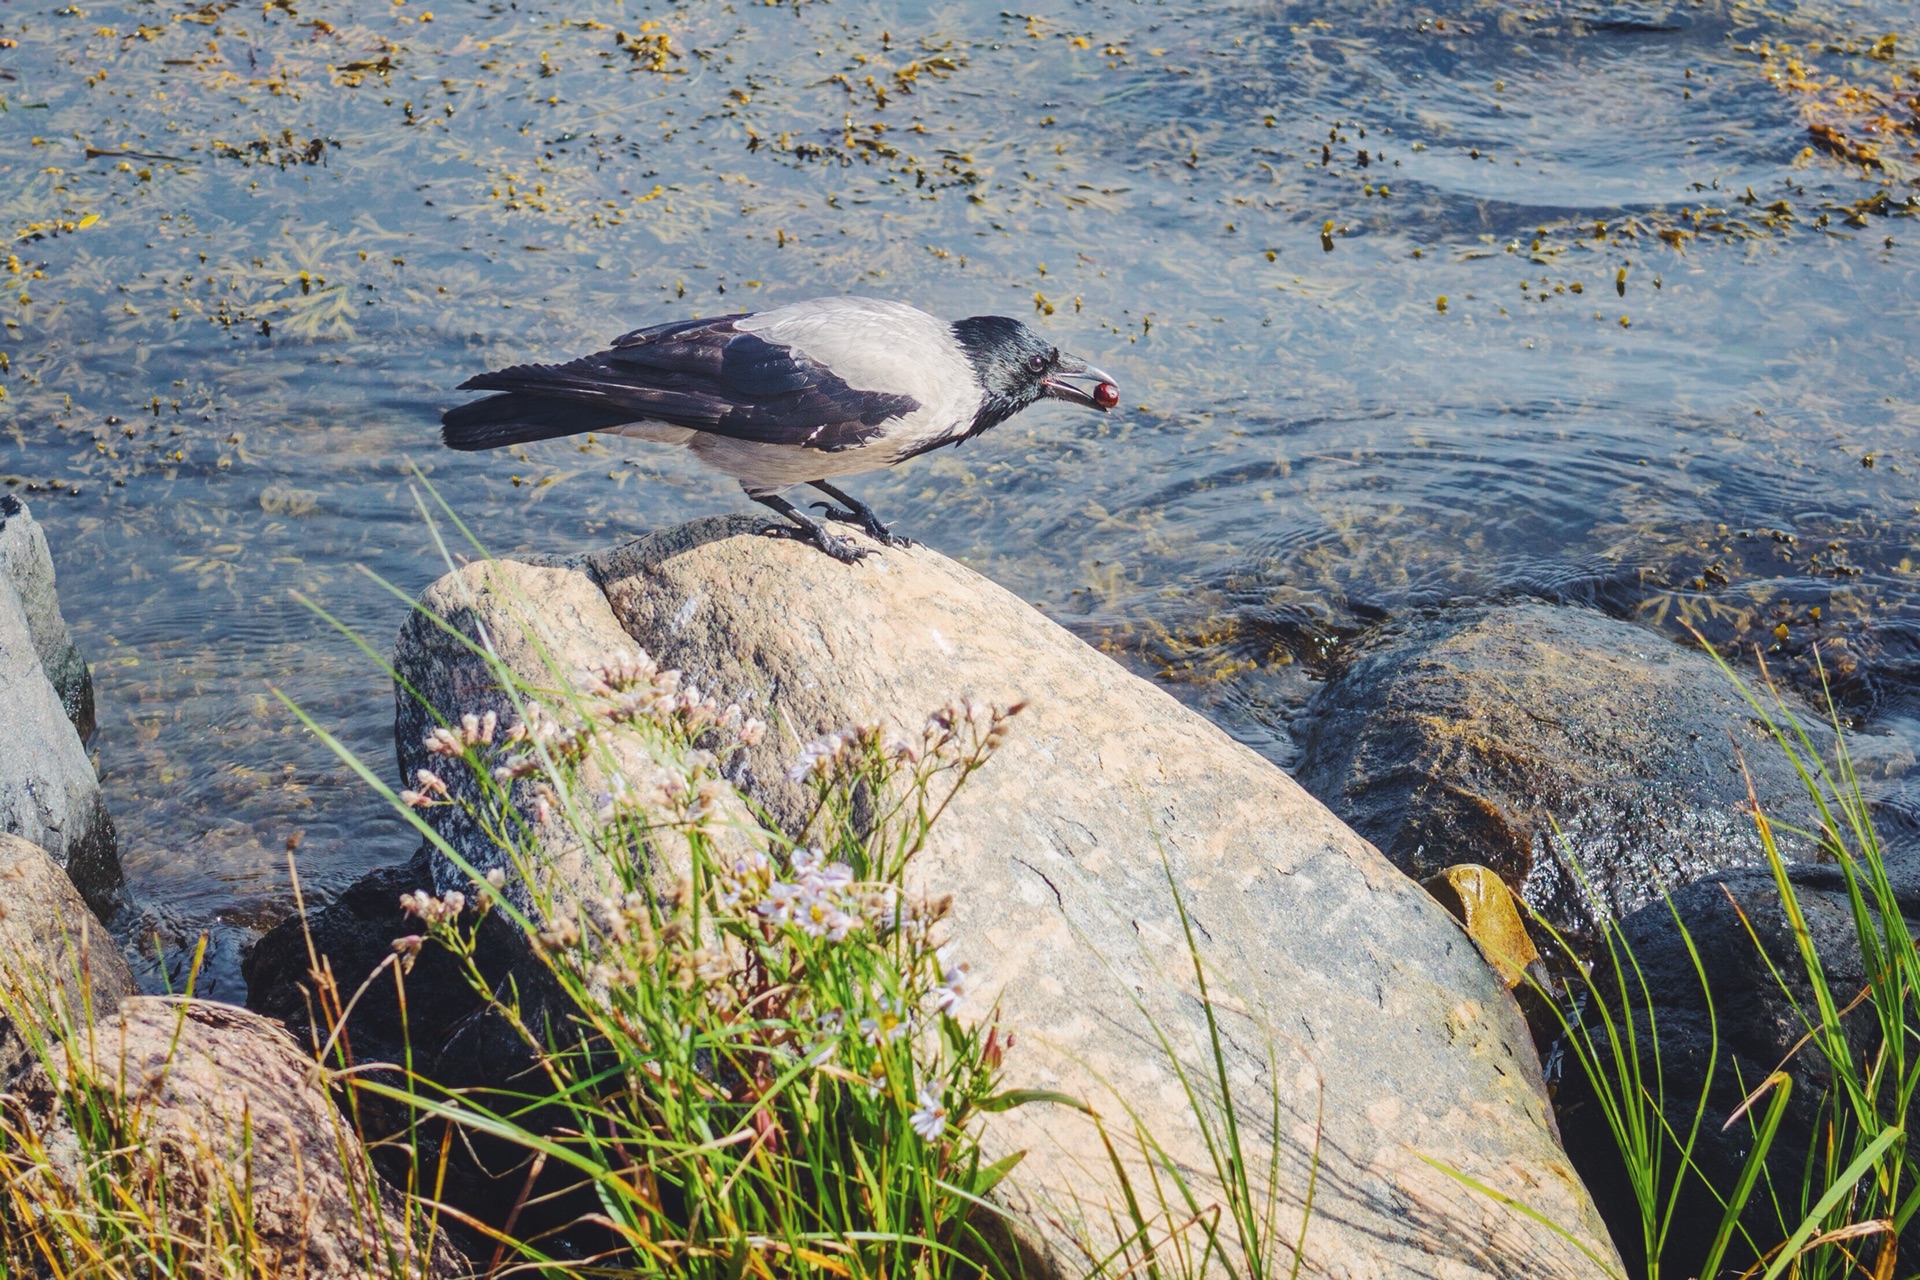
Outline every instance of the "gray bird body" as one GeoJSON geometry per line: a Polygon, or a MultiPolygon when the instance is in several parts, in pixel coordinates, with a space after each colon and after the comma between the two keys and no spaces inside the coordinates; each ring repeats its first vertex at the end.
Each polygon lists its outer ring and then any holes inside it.
{"type": "Polygon", "coordinates": [[[735,320],[732,327],[781,346],[820,367],[832,370],[851,390],[910,396],[920,406],[889,422],[885,433],[864,442],[831,449],[751,440],[662,423],[638,422],[609,428],[610,433],[685,447],[702,462],[737,479],[750,490],[774,489],[885,468],[967,433],[981,407],[982,391],[947,322],[905,304],[868,298],[836,297],[793,304],[735,320]]]}
{"type": "Polygon", "coordinates": [[[864,504],[830,485],[829,479],[891,466],[923,452],[979,434],[1045,396],[1108,410],[1118,397],[1107,375],[1054,347],[1018,321],[989,315],[948,323],[903,303],[856,297],[833,297],[800,302],[763,312],[671,322],[617,337],[609,349],[562,364],[517,366],[476,376],[461,388],[499,393],[450,410],[443,417],[443,439],[452,449],[475,450],[587,432],[618,435],[687,448],[703,463],[738,479],[748,495],[787,516],[801,533],[839,559],[857,559],[863,552],[778,496],[780,488],[809,483],[845,506],[827,516],[859,523],[882,542],[899,542],[864,504]],[[1091,394],[1074,379],[1096,380],[1091,394]]]}

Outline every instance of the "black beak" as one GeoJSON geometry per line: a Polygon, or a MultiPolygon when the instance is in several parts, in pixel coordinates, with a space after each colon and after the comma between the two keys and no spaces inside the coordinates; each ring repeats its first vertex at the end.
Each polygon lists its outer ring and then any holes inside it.
{"type": "Polygon", "coordinates": [[[1041,380],[1042,396],[1100,410],[1104,413],[1118,403],[1118,389],[1112,378],[1101,370],[1072,355],[1062,353],[1057,359],[1050,373],[1041,380]],[[1090,389],[1079,386],[1076,382],[1091,383],[1090,389]]]}

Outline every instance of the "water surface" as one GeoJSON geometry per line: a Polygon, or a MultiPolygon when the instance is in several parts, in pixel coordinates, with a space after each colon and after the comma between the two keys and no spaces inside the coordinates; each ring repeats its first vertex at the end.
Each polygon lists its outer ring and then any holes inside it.
{"type": "Polygon", "coordinates": [[[14,242],[0,279],[0,469],[49,527],[68,616],[96,669],[101,728],[94,743],[136,902],[122,926],[181,946],[208,930],[212,991],[235,997],[239,946],[289,907],[285,845],[297,837],[305,887],[320,896],[409,849],[404,831],[280,706],[281,689],[381,768],[391,768],[391,694],[376,665],[294,598],[300,592],[386,649],[401,607],[364,569],[412,593],[442,568],[409,491],[416,465],[495,551],[573,552],[711,511],[746,509],[732,482],[637,442],[565,441],[474,457],[439,451],[433,424],[461,378],[486,366],[575,355],[637,325],[849,291],[903,298],[945,315],[1017,314],[1121,378],[1125,401],[1110,418],[1044,405],[974,443],[853,484],[904,531],[983,570],[1286,765],[1291,723],[1329,659],[1361,629],[1409,612],[1522,596],[1591,603],[1654,627],[1767,646],[1773,665],[1800,680],[1819,640],[1849,714],[1894,745],[1920,740],[1920,394],[1917,15],[1908,3],[1170,3],[1048,0],[1030,12],[930,3],[406,3],[85,1],[0,5],[0,216],[14,242]]]}

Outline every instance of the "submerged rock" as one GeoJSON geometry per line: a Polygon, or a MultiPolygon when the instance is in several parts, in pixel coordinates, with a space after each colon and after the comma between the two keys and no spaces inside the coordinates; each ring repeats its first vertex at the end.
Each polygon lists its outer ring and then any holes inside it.
{"type": "Polygon", "coordinates": [[[131,970],[112,939],[94,918],[63,871],[43,849],[17,836],[0,835],[0,1084],[10,1079],[34,1056],[33,1043],[62,1028],[77,1028],[96,1016],[112,1016],[121,999],[137,992],[131,970]],[[14,1024],[15,1012],[29,1018],[33,1025],[25,1029],[14,1024]]]}
{"type": "Polygon", "coordinates": [[[0,794],[0,832],[19,835],[44,848],[67,872],[96,912],[110,911],[121,880],[115,833],[80,732],[92,728],[92,687],[59,613],[44,536],[17,498],[0,496],[0,650],[0,794]]]}
{"type": "MultiPolygon", "coordinates": [[[[1388,628],[1320,692],[1310,710],[1298,778],[1406,873],[1423,879],[1459,861],[1487,864],[1558,929],[1588,934],[1596,916],[1619,917],[1672,889],[1724,868],[1760,862],[1763,854],[1748,806],[1748,776],[1766,809],[1787,824],[1805,825],[1810,811],[1802,784],[1738,689],[1709,657],[1639,627],[1581,608],[1522,602],[1388,628]]],[[[1796,703],[1794,712],[1821,739],[1831,738],[1811,708],[1796,703]]]]}
{"type": "Polygon", "coordinates": [[[134,996],[70,1050],[83,1055],[71,1065],[63,1054],[29,1070],[14,1088],[17,1104],[50,1153],[50,1177],[71,1181],[88,1151],[70,1125],[74,1107],[60,1097],[73,1068],[136,1117],[146,1138],[127,1157],[135,1170],[126,1182],[137,1189],[155,1175],[166,1178],[172,1221],[218,1237],[217,1221],[235,1236],[235,1208],[246,1210],[258,1248],[250,1263],[272,1274],[302,1275],[318,1280],[357,1280],[370,1275],[451,1274],[453,1257],[443,1247],[396,1267],[390,1250],[405,1249],[408,1235],[394,1194],[370,1179],[362,1145],[319,1082],[314,1065],[276,1024],[239,1008],[208,1002],[134,996]]]}
{"type": "MultiPolygon", "coordinates": [[[[1770,1176],[1787,1214],[1784,1224],[1764,1184],[1742,1221],[1762,1250],[1780,1243],[1800,1224],[1799,1198],[1811,1149],[1826,1127],[1820,1112],[1834,1073],[1817,1048],[1799,1044],[1808,1030],[1800,1011],[1815,1009],[1812,988],[1770,870],[1744,868],[1698,882],[1674,893],[1671,912],[1665,902],[1650,904],[1620,922],[1621,939],[1639,970],[1625,984],[1639,1030],[1637,1040],[1647,1080],[1660,1071],[1667,1123],[1685,1134],[1712,1071],[1694,1160],[1715,1189],[1730,1191],[1752,1146],[1749,1122],[1726,1123],[1753,1089],[1782,1067],[1793,1080],[1788,1106],[1768,1159],[1770,1176]],[[1689,937],[1702,962],[1711,1008],[1687,943],[1689,937]]],[[[1592,1082],[1568,1049],[1555,1102],[1567,1147],[1635,1274],[1643,1271],[1640,1224],[1632,1190],[1592,1082]]],[[[1799,864],[1789,868],[1789,879],[1836,1001],[1846,1005],[1869,981],[1842,872],[1838,866],[1799,864]]],[[[1721,1204],[1696,1177],[1688,1179],[1662,1261],[1661,1275],[1696,1276],[1721,1218],[1721,1204]]],[[[1891,867],[1897,904],[1908,934],[1920,934],[1920,867],[1891,867]]],[[[1860,1007],[1844,1021],[1857,1061],[1878,1048],[1878,1025],[1871,1008],[1860,1007]]],[[[1604,960],[1595,967],[1596,997],[1618,1016],[1622,1006],[1620,975],[1604,960]]],[[[1738,1274],[1756,1259],[1736,1242],[1720,1274],[1738,1274]]],[[[1901,1240],[1901,1256],[1920,1252],[1920,1227],[1910,1227],[1901,1240]]],[[[1619,1069],[1606,1055],[1605,1034],[1591,1014],[1607,1074],[1619,1069]]],[[[1755,1119],[1766,1109],[1764,1100],[1749,1113],[1755,1119]]]]}
{"type": "MultiPolygon", "coordinates": [[[[524,677],[541,683],[634,643],[781,729],[745,761],[744,784],[775,814],[791,820],[802,799],[784,773],[804,739],[870,719],[909,727],[955,695],[1002,703],[1031,699],[1010,740],[948,811],[913,873],[927,892],[954,892],[953,936],[985,995],[1018,1039],[1007,1082],[1084,1096],[1115,1122],[1131,1106],[1210,1200],[1207,1158],[1154,1024],[1202,1079],[1211,1075],[1187,945],[1168,879],[1183,897],[1201,954],[1230,993],[1221,1012],[1252,1165],[1264,1169],[1277,1138],[1279,1221],[1297,1223],[1311,1171],[1319,1183],[1306,1238],[1307,1270],[1344,1274],[1591,1276],[1595,1265],[1573,1243],[1441,1172],[1429,1159],[1520,1199],[1604,1259],[1612,1253],[1587,1196],[1558,1147],[1528,1033],[1501,983],[1443,909],[1272,765],[991,583],[927,549],[891,550],[849,567],[746,519],[706,519],[568,564],[492,562],[441,579],[421,600],[466,636],[486,635],[524,677]]],[[[1029,1106],[992,1118],[987,1156],[1028,1153],[996,1195],[1024,1221],[1020,1242],[1055,1275],[1078,1275],[1112,1244],[1110,1165],[1098,1132],[1075,1111],[1029,1106]]],[[[416,616],[397,644],[397,675],[450,713],[509,710],[480,663],[454,637],[416,616]]],[[[425,765],[421,717],[402,692],[397,734],[403,775],[425,765]]],[[[467,825],[441,828],[475,867],[499,861],[467,825]]],[[[595,869],[575,857],[555,870],[584,876],[590,893],[595,869]]],[[[446,888],[465,882],[459,868],[441,863],[434,874],[446,888]]]]}

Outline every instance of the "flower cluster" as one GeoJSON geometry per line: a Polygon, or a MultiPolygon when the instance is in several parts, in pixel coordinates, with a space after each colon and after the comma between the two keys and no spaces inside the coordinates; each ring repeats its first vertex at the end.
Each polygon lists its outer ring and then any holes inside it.
{"type": "Polygon", "coordinates": [[[399,797],[402,803],[412,808],[424,808],[452,803],[447,783],[435,772],[423,768],[416,771],[416,789],[402,790],[399,797]]]}
{"type": "Polygon", "coordinates": [[[802,782],[812,778],[827,778],[832,776],[853,752],[859,742],[858,731],[843,731],[829,734],[806,745],[787,774],[792,782],[802,782]]]}
{"type": "Polygon", "coordinates": [[[663,669],[643,649],[616,656],[586,672],[582,680],[583,691],[596,701],[589,714],[614,724],[644,720],[677,720],[692,733],[714,726],[728,733],[742,746],[754,746],[764,739],[765,723],[746,715],[737,702],[723,708],[676,669],[663,669]]]}
{"type": "Polygon", "coordinates": [[[400,908],[405,914],[417,917],[429,927],[454,921],[465,911],[467,903],[466,894],[457,890],[450,891],[441,897],[436,897],[424,889],[401,895],[399,902],[400,908]]]}
{"type": "Polygon", "coordinates": [[[490,710],[483,715],[463,714],[457,727],[437,726],[426,734],[423,744],[429,753],[444,757],[462,756],[467,750],[492,745],[497,727],[497,714],[490,710]]]}
{"type": "Polygon", "coordinates": [[[969,699],[953,700],[930,714],[923,733],[930,746],[936,750],[957,742],[965,735],[975,736],[987,752],[995,751],[1003,744],[1010,729],[1010,721],[1025,709],[1027,702],[1017,701],[1002,709],[976,703],[969,699]]]}
{"type": "Polygon", "coordinates": [[[1012,721],[1027,705],[1021,701],[1001,709],[967,700],[954,700],[930,714],[917,741],[894,730],[870,723],[830,733],[805,745],[788,771],[790,782],[828,784],[850,767],[871,761],[886,766],[918,766],[922,761],[971,755],[980,760],[1003,745],[1012,721]]]}
{"type": "Polygon", "coordinates": [[[808,936],[838,942],[861,930],[883,937],[902,922],[898,890],[890,884],[864,884],[856,879],[853,869],[845,863],[829,861],[821,849],[810,847],[794,851],[789,860],[790,879],[778,878],[772,861],[760,849],[739,855],[716,868],[717,902],[724,910],[753,915],[774,928],[794,927],[808,936]]]}
{"type": "MultiPolygon", "coordinates": [[[[502,735],[505,750],[490,769],[493,780],[504,785],[583,762],[604,733],[618,734],[649,726],[670,729],[689,745],[703,741],[714,750],[695,748],[674,767],[663,767],[654,778],[638,780],[614,773],[596,799],[596,814],[603,823],[648,813],[680,800],[690,788],[690,777],[716,767],[720,754],[757,745],[765,739],[766,725],[734,703],[722,706],[678,670],[661,668],[643,649],[620,654],[580,674],[577,697],[557,708],[536,703],[502,735]]],[[[427,748],[439,754],[459,754],[469,745],[492,744],[495,726],[493,717],[464,716],[459,729],[438,728],[427,735],[427,748]]],[[[717,808],[708,795],[691,820],[705,821],[717,808]]],[[[536,804],[543,822],[555,804],[548,788],[545,805],[536,804]]]]}
{"type": "Polygon", "coordinates": [[[646,780],[636,781],[620,770],[611,771],[606,778],[607,786],[595,796],[595,816],[604,826],[626,818],[642,819],[667,807],[687,792],[689,785],[684,775],[670,769],[658,768],[646,780]]]}

